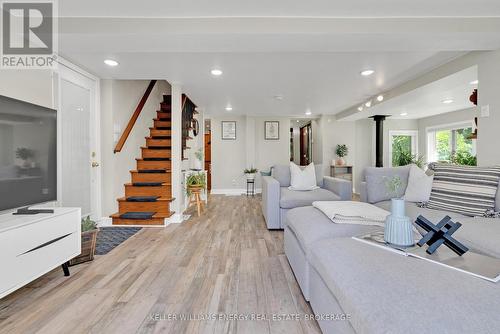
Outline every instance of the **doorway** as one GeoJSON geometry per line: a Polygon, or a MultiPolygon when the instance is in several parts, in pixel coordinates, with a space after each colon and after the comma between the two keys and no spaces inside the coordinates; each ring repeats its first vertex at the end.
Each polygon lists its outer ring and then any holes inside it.
{"type": "Polygon", "coordinates": [[[60,60],[57,83],[58,127],[59,136],[58,149],[58,175],[58,185],[59,201],[63,207],[80,207],[83,216],[90,216],[95,219],[101,219],[100,167],[99,106],[98,107],[99,95],[98,79],[66,61],[60,60]]]}
{"type": "Polygon", "coordinates": [[[204,145],[204,153],[205,151],[204,157],[205,161],[204,162],[204,169],[206,170],[207,174],[207,189],[210,193],[211,187],[211,139],[210,120],[206,120],[205,126],[204,145]]]}
{"type": "Polygon", "coordinates": [[[308,124],[300,128],[300,165],[303,166],[309,165],[312,160],[312,127],[310,122],[308,124]]]}

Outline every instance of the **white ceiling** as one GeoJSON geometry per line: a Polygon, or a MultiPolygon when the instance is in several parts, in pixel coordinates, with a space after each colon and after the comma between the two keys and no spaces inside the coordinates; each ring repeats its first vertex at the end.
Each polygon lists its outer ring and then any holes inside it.
{"type": "Polygon", "coordinates": [[[261,1],[239,2],[227,0],[221,1],[185,1],[159,0],[144,2],[130,1],[60,0],[59,41],[60,54],[103,78],[128,79],[164,79],[182,84],[184,90],[199,107],[211,114],[225,113],[224,108],[229,103],[235,114],[301,116],[309,108],[314,115],[334,114],[378,93],[386,91],[471,50],[491,50],[500,48],[500,2],[485,0],[473,2],[452,0],[440,1],[365,0],[345,1],[261,1]],[[115,58],[121,65],[111,69],[102,63],[105,58],[115,58]],[[373,68],[377,72],[366,79],[358,74],[365,68],[373,68]],[[222,69],[224,74],[217,79],[208,72],[215,67],[222,69]],[[284,95],[281,102],[272,98],[277,94],[284,95]],[[447,18],[429,18],[424,16],[447,16],[447,18]]]}
{"type": "Polygon", "coordinates": [[[471,83],[477,79],[477,67],[475,66],[456,73],[427,85],[420,87],[408,93],[398,96],[369,108],[364,108],[364,110],[345,119],[350,120],[364,119],[374,115],[390,115],[392,119],[417,119],[474,107],[469,98],[473,91],[478,85],[471,83]],[[443,101],[449,99],[454,101],[449,104],[444,104],[443,101]],[[407,115],[401,115],[401,113],[407,113],[407,115]]]}
{"type": "Polygon", "coordinates": [[[500,16],[500,7],[497,0],[402,0],[351,0],[347,1],[331,0],[310,0],[306,1],[292,0],[254,0],[250,1],[218,0],[203,1],[189,0],[151,0],[145,1],[101,0],[65,0],[60,2],[60,13],[66,16],[95,16],[116,17],[120,16],[133,17],[199,17],[254,16],[301,16],[362,17],[404,17],[433,16],[445,17],[456,16],[470,17],[475,16],[500,16]]]}

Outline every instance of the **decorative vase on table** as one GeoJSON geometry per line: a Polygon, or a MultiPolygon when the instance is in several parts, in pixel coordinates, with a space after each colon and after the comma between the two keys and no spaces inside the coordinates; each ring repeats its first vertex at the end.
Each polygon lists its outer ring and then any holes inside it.
{"type": "Polygon", "coordinates": [[[336,165],[339,166],[344,166],[346,162],[345,161],[342,157],[338,157],[340,158],[336,159],[336,165]]]}
{"type": "Polygon", "coordinates": [[[405,247],[409,247],[414,245],[413,226],[409,217],[405,216],[405,201],[402,199],[391,199],[391,214],[386,217],[384,235],[384,240],[388,243],[396,246],[405,247]]]}
{"type": "Polygon", "coordinates": [[[257,174],[253,173],[246,173],[246,176],[247,180],[253,180],[255,179],[255,175],[257,174]]]}

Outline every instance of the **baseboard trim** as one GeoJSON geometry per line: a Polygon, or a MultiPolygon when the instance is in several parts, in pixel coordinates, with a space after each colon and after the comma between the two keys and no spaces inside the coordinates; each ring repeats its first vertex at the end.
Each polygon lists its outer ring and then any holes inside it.
{"type": "MultiPolygon", "coordinates": [[[[218,195],[224,195],[235,196],[246,195],[246,189],[242,188],[238,189],[211,189],[210,192],[211,194],[218,195]]],[[[255,189],[255,193],[258,194],[262,192],[262,189],[255,189]]]]}
{"type": "Polygon", "coordinates": [[[175,213],[173,215],[165,220],[166,224],[166,225],[173,224],[177,224],[181,223],[185,220],[183,214],[175,213]]]}

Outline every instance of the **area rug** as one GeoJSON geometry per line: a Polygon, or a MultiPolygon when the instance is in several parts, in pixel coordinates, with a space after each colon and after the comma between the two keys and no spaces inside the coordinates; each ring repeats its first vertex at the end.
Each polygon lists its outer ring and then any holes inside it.
{"type": "Polygon", "coordinates": [[[95,255],[104,255],[108,253],[113,249],[135,234],[143,228],[139,227],[118,227],[111,226],[107,227],[100,227],[100,231],[97,235],[96,250],[95,255]]]}

